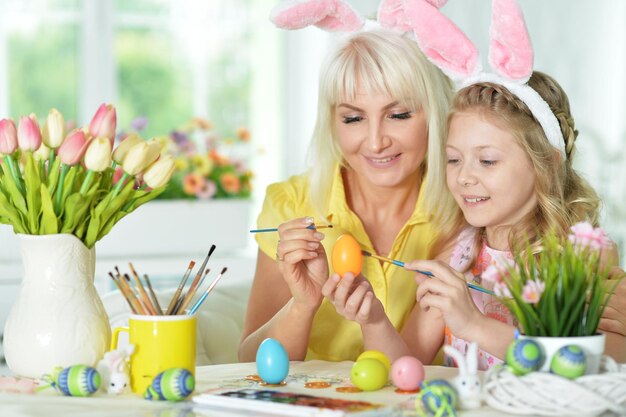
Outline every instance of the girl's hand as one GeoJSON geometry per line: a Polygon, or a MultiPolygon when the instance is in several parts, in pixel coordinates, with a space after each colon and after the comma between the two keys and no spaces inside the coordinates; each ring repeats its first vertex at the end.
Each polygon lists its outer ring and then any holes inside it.
{"type": "Polygon", "coordinates": [[[353,274],[348,272],[342,278],[337,274],[333,274],[327,281],[322,289],[323,295],[334,305],[337,312],[348,320],[355,321],[361,325],[373,324],[381,321],[386,316],[381,302],[376,298],[369,282],[360,275],[355,278],[353,274]]]}
{"type": "Polygon", "coordinates": [[[322,297],[321,288],[327,280],[329,273],[329,269],[325,251],[320,241],[324,239],[324,235],[316,230],[307,228],[314,222],[311,216],[292,220],[282,224],[278,227],[279,239],[276,256],[280,272],[286,282],[293,297],[295,303],[311,308],[317,308],[321,303],[322,297]]]}
{"type": "Polygon", "coordinates": [[[447,326],[456,336],[469,341],[473,340],[474,329],[478,329],[485,317],[476,306],[467,287],[464,275],[455,270],[442,261],[420,261],[405,263],[405,270],[419,270],[432,272],[434,276],[430,277],[418,273],[415,278],[419,286],[416,292],[416,299],[422,309],[426,311],[432,308],[439,310],[447,326]]]}

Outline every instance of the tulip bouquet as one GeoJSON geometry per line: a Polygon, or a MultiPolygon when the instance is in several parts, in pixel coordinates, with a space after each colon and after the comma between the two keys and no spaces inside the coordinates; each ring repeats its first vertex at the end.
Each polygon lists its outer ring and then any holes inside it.
{"type": "Polygon", "coordinates": [[[12,225],[15,233],[35,235],[65,233],[74,234],[89,248],[109,232],[116,222],[141,205],[157,197],[165,188],[174,170],[174,159],[170,156],[161,156],[161,144],[154,139],[146,141],[137,135],[128,135],[113,151],[116,131],[116,112],[114,106],[102,104],[87,127],[83,129],[75,129],[66,134],[63,115],[53,108],[49,113],[42,130],[34,114],[20,117],[18,126],[10,119],[0,119],[0,223],[12,225]]]}
{"type": "Polygon", "coordinates": [[[176,168],[173,176],[166,190],[160,195],[158,199],[207,199],[230,198],[249,198],[251,191],[251,179],[253,175],[245,164],[249,151],[250,132],[244,128],[237,129],[234,136],[222,138],[215,134],[211,123],[201,118],[194,118],[174,131],[168,136],[159,138],[163,145],[163,152],[174,158],[176,168]]]}
{"type": "MultiPolygon", "coordinates": [[[[603,268],[600,259],[602,250],[608,245],[612,244],[602,229],[593,227],[590,223],[578,223],[571,228],[572,233],[564,240],[553,234],[544,237],[541,251],[537,254],[530,246],[514,252],[514,262],[504,270],[498,270],[495,266],[491,266],[484,272],[496,278],[495,292],[518,320],[522,331],[529,336],[544,336],[563,337],[588,336],[596,334],[599,322],[612,291],[607,291],[604,284],[609,276],[608,268],[603,268]]],[[[615,286],[620,281],[615,280],[615,286]]]]}

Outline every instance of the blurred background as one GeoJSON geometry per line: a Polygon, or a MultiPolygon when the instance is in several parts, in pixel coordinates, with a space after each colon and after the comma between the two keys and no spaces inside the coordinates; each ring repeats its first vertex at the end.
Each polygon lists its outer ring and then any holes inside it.
{"type": "MultiPolygon", "coordinates": [[[[114,264],[132,261],[140,271],[177,280],[190,258],[200,260],[211,242],[218,244],[217,258],[234,269],[233,278],[250,282],[254,270],[255,242],[246,231],[254,224],[267,185],[306,169],[306,152],[315,119],[318,69],[333,36],[314,28],[291,32],[275,29],[267,18],[277,0],[0,0],[0,119],[35,113],[42,121],[53,106],[79,127],[88,123],[100,103],[112,103],[117,107],[118,131],[140,130],[143,137],[171,137],[178,145],[192,143],[195,153],[215,148],[211,161],[225,160],[244,175],[225,189],[220,178],[206,174],[206,180],[217,182],[216,192],[201,194],[194,191],[179,196],[185,204],[166,203],[159,212],[157,200],[123,220],[98,246],[98,278],[103,292],[112,287],[105,274],[114,264]],[[165,222],[170,229],[162,233],[165,222]]],[[[626,163],[626,2],[619,0],[520,0],[535,49],[535,68],[553,75],[568,93],[579,131],[577,167],[595,187],[604,201],[602,224],[622,249],[622,265],[626,256],[626,163]]],[[[490,0],[452,0],[441,9],[478,45],[486,60],[490,14],[490,0]]],[[[0,227],[0,325],[20,284],[20,253],[10,227],[0,227]]],[[[374,18],[379,0],[348,0],[361,14],[374,18]]]]}

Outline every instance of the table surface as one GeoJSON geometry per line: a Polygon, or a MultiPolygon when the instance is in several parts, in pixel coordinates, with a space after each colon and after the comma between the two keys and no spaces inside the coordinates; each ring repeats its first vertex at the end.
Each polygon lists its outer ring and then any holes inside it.
{"type": "MultiPolygon", "coordinates": [[[[98,417],[111,416],[118,417],[135,416],[150,417],[253,416],[262,416],[259,410],[250,412],[201,407],[190,401],[175,403],[146,401],[138,395],[130,394],[115,396],[99,393],[87,398],[65,397],[57,394],[51,389],[47,389],[36,395],[0,393],[0,416],[22,417],[31,416],[51,416],[62,415],[67,417],[80,416],[98,417]]],[[[384,404],[395,407],[396,412],[389,414],[407,416],[416,415],[413,404],[416,394],[397,394],[393,386],[389,385],[378,391],[354,393],[338,393],[336,387],[350,384],[349,378],[352,362],[336,362],[308,361],[291,363],[286,386],[271,389],[276,390],[384,404]],[[331,387],[322,389],[305,388],[304,383],[308,381],[331,381],[331,387]]],[[[256,382],[244,378],[257,372],[254,362],[198,367],[196,373],[196,393],[214,392],[220,390],[253,387],[259,388],[256,382]]],[[[459,412],[459,417],[486,417],[507,416],[508,414],[484,406],[480,409],[459,412]]],[[[426,366],[426,378],[450,378],[457,374],[457,369],[435,366],[426,366]]]]}

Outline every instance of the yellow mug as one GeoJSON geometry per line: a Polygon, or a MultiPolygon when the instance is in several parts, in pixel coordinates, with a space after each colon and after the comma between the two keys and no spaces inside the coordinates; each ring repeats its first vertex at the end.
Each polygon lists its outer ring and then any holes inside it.
{"type": "Polygon", "coordinates": [[[154,378],[159,373],[170,368],[183,368],[188,370],[195,376],[196,338],[196,330],[197,320],[195,315],[165,315],[159,316],[130,314],[129,327],[119,327],[114,329],[111,344],[111,350],[117,349],[120,331],[125,331],[129,333],[129,343],[134,345],[134,351],[130,359],[131,387],[133,392],[143,394],[154,378]]]}

